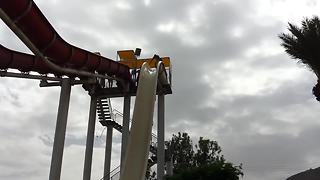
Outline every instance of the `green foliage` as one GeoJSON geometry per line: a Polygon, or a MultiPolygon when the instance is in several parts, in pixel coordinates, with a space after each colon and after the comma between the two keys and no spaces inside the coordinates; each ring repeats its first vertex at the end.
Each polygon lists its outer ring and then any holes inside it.
{"type": "Polygon", "coordinates": [[[320,100],[320,43],[320,20],[316,15],[310,19],[305,17],[301,24],[301,28],[293,24],[289,23],[288,31],[289,29],[290,33],[288,34],[283,33],[278,36],[282,41],[282,45],[285,49],[285,50],[292,58],[297,59],[302,63],[308,67],[315,73],[318,78],[318,83],[314,87],[312,91],[316,97],[319,102],[320,100]]]}
{"type": "Polygon", "coordinates": [[[167,142],[167,147],[170,153],[172,159],[173,165],[173,171],[175,175],[171,177],[167,177],[168,180],[178,180],[182,179],[186,180],[190,179],[195,180],[205,180],[209,179],[222,180],[237,180],[243,175],[241,166],[235,166],[231,163],[226,161],[221,153],[221,148],[216,141],[214,141],[200,137],[197,144],[193,147],[192,141],[187,133],[180,133],[179,131],[178,135],[173,135],[171,141],[167,142]]]}
{"type": "Polygon", "coordinates": [[[212,141],[208,139],[204,139],[201,136],[198,142],[198,145],[195,145],[196,149],[196,153],[194,155],[194,164],[197,168],[198,167],[202,165],[207,165],[211,163],[212,162],[219,161],[223,160],[223,156],[220,156],[221,150],[221,148],[216,141],[212,141]]]}
{"type": "Polygon", "coordinates": [[[148,166],[145,178],[147,180],[157,180],[156,175],[156,173],[155,172],[150,170],[150,166],[149,168],[148,166]]]}
{"type": "Polygon", "coordinates": [[[171,141],[167,142],[167,148],[169,151],[172,158],[174,169],[174,173],[178,172],[182,170],[192,168],[194,163],[193,158],[194,154],[192,142],[190,138],[187,133],[182,133],[182,135],[179,131],[178,135],[173,135],[171,141]]]}
{"type": "Polygon", "coordinates": [[[243,175],[242,171],[240,166],[233,166],[231,163],[218,161],[217,162],[209,163],[211,164],[185,170],[180,173],[167,178],[166,180],[239,180],[239,177],[243,175]]]}
{"type": "Polygon", "coordinates": [[[299,59],[302,63],[306,65],[314,71],[319,78],[320,68],[320,22],[319,17],[315,16],[310,19],[305,17],[301,24],[302,24],[301,28],[291,23],[287,23],[289,24],[288,30],[291,32],[288,34],[283,33],[278,36],[282,41],[282,45],[285,49],[285,50],[291,57],[295,59],[299,59]]]}

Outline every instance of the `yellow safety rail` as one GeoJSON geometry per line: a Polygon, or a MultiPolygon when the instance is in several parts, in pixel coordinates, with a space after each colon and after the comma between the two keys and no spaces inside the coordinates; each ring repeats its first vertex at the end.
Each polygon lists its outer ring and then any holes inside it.
{"type": "MultiPolygon", "coordinates": [[[[143,63],[146,62],[147,62],[151,69],[152,68],[156,68],[157,64],[157,60],[153,59],[155,58],[141,59],[137,59],[137,57],[135,55],[133,50],[120,50],[122,51],[117,51],[117,53],[120,59],[119,63],[126,65],[132,69],[140,69],[143,63]]],[[[170,67],[170,58],[168,57],[161,57],[162,62],[165,67],[170,67]]]]}
{"type": "MultiPolygon", "coordinates": [[[[118,62],[121,63],[125,65],[126,65],[132,69],[140,69],[143,63],[146,62],[147,62],[150,67],[152,68],[156,68],[157,62],[155,59],[151,58],[149,59],[145,59],[129,60],[122,60],[118,62]]],[[[170,58],[168,57],[161,57],[163,63],[165,67],[170,67],[170,58]]]]}

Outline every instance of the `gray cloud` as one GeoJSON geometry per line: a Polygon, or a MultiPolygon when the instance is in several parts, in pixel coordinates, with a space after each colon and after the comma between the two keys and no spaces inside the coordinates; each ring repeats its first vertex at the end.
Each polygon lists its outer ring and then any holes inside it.
{"type": "MultiPolygon", "coordinates": [[[[73,44],[94,51],[99,51],[108,57],[115,58],[115,50],[142,47],[142,57],[151,57],[155,53],[164,56],[170,56],[173,64],[173,94],[166,97],[166,132],[168,137],[179,131],[188,131],[194,140],[201,136],[218,140],[227,159],[237,164],[244,163],[245,179],[251,180],[263,177],[267,180],[284,178],[301,170],[307,169],[316,164],[319,148],[314,141],[318,134],[318,125],[319,108],[311,93],[315,79],[311,72],[299,70],[296,64],[284,54],[276,35],[285,30],[286,24],[271,16],[262,18],[257,15],[257,2],[248,0],[239,2],[230,0],[202,1],[150,1],[149,6],[142,1],[97,1],[93,3],[88,1],[57,1],[36,1],[40,8],[62,37],[73,44]],[[266,18],[270,23],[265,23],[266,18]]],[[[0,178],[5,179],[21,179],[22,175],[36,179],[47,178],[59,95],[59,88],[39,88],[37,83],[28,81],[0,78],[0,123],[0,138],[4,148],[0,150],[0,178]],[[13,173],[16,168],[20,169],[19,173],[13,173]]],[[[66,140],[65,166],[64,178],[72,177],[74,172],[82,171],[84,149],[89,103],[89,96],[79,87],[73,87],[66,140]]],[[[96,129],[95,150],[94,177],[100,177],[102,164],[105,133],[100,137],[103,127],[97,122],[96,129]]],[[[7,27],[0,30],[0,44],[22,51],[29,51],[7,27]]],[[[120,152],[120,134],[114,131],[115,141],[113,151],[114,159],[112,164],[117,164],[120,152]]],[[[114,100],[115,107],[121,107],[121,100],[114,100]]]]}

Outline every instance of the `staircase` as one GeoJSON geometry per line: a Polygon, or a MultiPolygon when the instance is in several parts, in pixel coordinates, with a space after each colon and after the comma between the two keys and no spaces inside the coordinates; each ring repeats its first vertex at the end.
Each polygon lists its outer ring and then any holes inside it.
{"type": "Polygon", "coordinates": [[[98,117],[100,122],[103,121],[112,121],[113,119],[111,115],[112,110],[111,107],[110,99],[108,98],[98,98],[97,101],[97,109],[98,117]]]}
{"type": "MultiPolygon", "coordinates": [[[[123,114],[117,110],[115,109],[112,110],[110,100],[109,98],[99,98],[97,101],[97,110],[99,122],[104,126],[109,126],[110,124],[114,128],[121,133],[122,133],[122,126],[119,121],[117,121],[116,117],[117,115],[123,117],[123,114]]],[[[157,152],[157,146],[156,148],[157,142],[157,138],[155,134],[153,132],[152,134],[152,139],[150,147],[150,152],[152,152],[155,156],[157,152]]],[[[131,124],[131,119],[130,122],[131,124]]]]}
{"type": "MultiPolygon", "coordinates": [[[[103,126],[111,126],[121,133],[123,129],[121,123],[117,120],[117,116],[119,116],[123,118],[123,114],[117,110],[116,109],[112,109],[110,99],[108,98],[102,97],[97,99],[97,113],[99,121],[103,126]]],[[[157,163],[157,139],[156,135],[152,132],[152,138],[150,146],[150,151],[152,154],[148,160],[148,167],[151,167],[157,163]]],[[[120,174],[120,166],[119,166],[110,172],[110,180],[114,180],[117,179],[120,174]]],[[[131,124],[131,119],[130,122],[131,124]]]]}
{"type": "Polygon", "coordinates": [[[115,113],[113,113],[110,100],[111,99],[107,98],[102,97],[97,99],[97,112],[99,121],[103,126],[107,126],[111,125],[112,126],[117,130],[120,132],[122,132],[122,127],[119,123],[115,121],[115,113]]]}

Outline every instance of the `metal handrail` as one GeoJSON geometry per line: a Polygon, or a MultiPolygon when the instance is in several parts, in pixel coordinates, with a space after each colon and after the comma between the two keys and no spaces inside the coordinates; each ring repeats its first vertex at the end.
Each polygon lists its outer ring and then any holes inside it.
{"type": "Polygon", "coordinates": [[[111,176],[110,176],[109,180],[110,179],[116,175],[120,172],[120,165],[118,166],[108,173],[106,174],[100,179],[98,180],[104,180],[105,177],[112,174],[114,172],[116,173],[111,176]],[[119,169],[119,171],[115,171],[118,169],[119,169]]]}
{"type": "MultiPolygon", "coordinates": [[[[113,179],[116,175],[120,174],[120,169],[119,171],[114,174],[114,175],[110,177],[110,180],[114,180],[113,179]]],[[[120,180],[120,177],[119,178],[120,180]]]]}
{"type": "MultiPolygon", "coordinates": [[[[105,177],[112,174],[113,173],[115,173],[111,176],[110,176],[109,180],[112,180],[113,178],[114,177],[120,173],[120,169],[120,165],[118,166],[108,173],[106,174],[100,179],[98,180],[104,180],[105,177]],[[118,171],[115,170],[119,169],[118,171]]],[[[120,111],[116,109],[112,109],[111,114],[112,119],[119,124],[122,125],[122,123],[119,123],[116,119],[116,115],[118,115],[122,117],[123,117],[123,115],[120,111]]],[[[151,141],[152,146],[157,147],[157,141],[151,141]]],[[[157,136],[153,133],[152,134],[152,137],[154,138],[151,138],[157,140],[157,136]]],[[[130,121],[131,122],[132,122],[131,118],[130,121]]],[[[110,104],[110,101],[109,102],[110,104]]]]}
{"type": "MultiPolygon", "coordinates": [[[[116,123],[123,125],[116,120],[116,116],[114,115],[118,115],[122,117],[123,117],[123,114],[119,111],[116,109],[112,109],[111,115],[112,114],[114,118],[114,121],[118,122],[116,123]],[[115,114],[114,112],[115,110],[115,114]]],[[[152,133],[152,137],[155,139],[157,139],[157,138],[156,134],[152,133]]],[[[130,124],[132,122],[131,118],[130,120],[130,124]]],[[[158,141],[154,142],[157,143],[157,142],[158,141]]]]}

